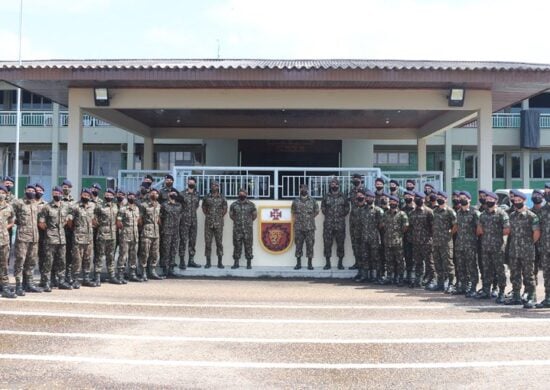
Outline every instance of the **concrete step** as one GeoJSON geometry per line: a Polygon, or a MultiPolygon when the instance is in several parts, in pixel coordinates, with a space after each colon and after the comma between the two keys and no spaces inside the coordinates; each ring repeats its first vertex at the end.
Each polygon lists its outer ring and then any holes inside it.
{"type": "Polygon", "coordinates": [[[203,267],[199,268],[188,268],[185,270],[180,270],[176,267],[176,272],[183,276],[198,277],[228,277],[251,278],[294,278],[331,279],[351,279],[356,275],[357,271],[353,270],[339,270],[334,267],[330,270],[324,270],[320,267],[310,270],[306,267],[299,270],[294,270],[293,267],[273,266],[252,267],[252,269],[246,269],[246,264],[237,269],[231,269],[231,264],[225,264],[225,269],[218,269],[215,265],[211,268],[207,269],[203,267]]]}

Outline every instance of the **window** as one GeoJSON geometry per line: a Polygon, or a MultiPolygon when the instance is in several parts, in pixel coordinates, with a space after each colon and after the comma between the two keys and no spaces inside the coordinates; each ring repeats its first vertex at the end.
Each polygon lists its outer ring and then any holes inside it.
{"type": "Polygon", "coordinates": [[[374,155],[374,164],[385,165],[409,165],[409,152],[375,152],[374,155]]]}
{"type": "Polygon", "coordinates": [[[465,171],[465,178],[473,178],[473,179],[477,178],[477,154],[473,153],[465,153],[464,157],[465,171]]]}
{"type": "Polygon", "coordinates": [[[521,178],[521,158],[519,153],[513,153],[511,158],[512,162],[512,178],[516,178],[517,179],[521,178]]]}
{"type": "Polygon", "coordinates": [[[494,154],[493,157],[493,178],[500,179],[504,179],[505,177],[505,163],[506,159],[504,154],[494,154]]]}
{"type": "Polygon", "coordinates": [[[540,179],[545,178],[550,178],[550,153],[535,153],[531,155],[531,178],[536,178],[540,179]]]}
{"type": "Polygon", "coordinates": [[[91,176],[118,177],[118,171],[121,167],[121,163],[122,155],[120,151],[114,150],[101,151],[93,150],[88,150],[83,152],[83,164],[82,171],[83,175],[91,176]]]}

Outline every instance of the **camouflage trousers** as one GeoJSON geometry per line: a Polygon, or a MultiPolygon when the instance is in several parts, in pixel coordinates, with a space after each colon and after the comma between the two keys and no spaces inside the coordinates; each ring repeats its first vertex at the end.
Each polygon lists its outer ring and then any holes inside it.
{"type": "Polygon", "coordinates": [[[476,289],[476,287],[479,281],[479,275],[477,261],[477,247],[465,248],[455,247],[455,264],[457,279],[462,285],[462,286],[466,286],[466,284],[471,283],[472,289],[476,289]]]}
{"type": "Polygon", "coordinates": [[[40,274],[44,273],[42,271],[47,254],[47,250],[46,233],[40,229],[39,233],[38,254],[38,265],[40,274]]]}
{"type": "Polygon", "coordinates": [[[357,261],[360,258],[361,254],[361,244],[362,240],[361,233],[357,227],[357,222],[354,222],[350,221],[349,226],[350,235],[352,247],[353,254],[357,261]]]}
{"type": "Polygon", "coordinates": [[[433,247],[431,243],[426,244],[413,244],[413,252],[414,272],[417,281],[423,276],[428,279],[433,279],[435,271],[435,268],[433,258],[433,247]]]}
{"type": "Polygon", "coordinates": [[[434,244],[433,251],[434,264],[438,282],[444,282],[448,277],[450,285],[454,282],[455,274],[455,266],[453,260],[453,244],[452,240],[448,241],[448,242],[440,244],[434,244]]]}
{"type": "Polygon", "coordinates": [[[504,252],[501,248],[499,249],[482,251],[482,255],[483,259],[482,262],[484,269],[482,276],[482,284],[484,288],[488,289],[494,281],[496,276],[496,282],[499,288],[503,291],[506,286],[506,277],[504,263],[504,252]]]}
{"type": "Polygon", "coordinates": [[[94,264],[95,272],[101,272],[103,268],[103,258],[105,257],[106,261],[106,265],[109,275],[113,274],[115,270],[115,252],[116,240],[106,240],[99,238],[96,245],[98,252],[96,256],[94,256],[94,264]]]}
{"type": "Polygon", "coordinates": [[[345,225],[343,230],[341,227],[339,229],[331,228],[327,226],[323,230],[324,254],[325,258],[331,257],[332,251],[333,242],[336,241],[336,253],[338,258],[344,258],[344,246],[346,233],[345,230],[345,225]]]}
{"type": "Polygon", "coordinates": [[[143,269],[146,269],[147,265],[153,269],[158,265],[159,257],[159,246],[160,242],[159,238],[148,238],[142,237],[140,241],[140,263],[143,269]]]}
{"type": "Polygon", "coordinates": [[[523,279],[524,293],[531,293],[535,292],[534,257],[534,250],[525,250],[521,257],[513,256],[511,253],[509,259],[510,277],[513,291],[518,293],[521,289],[523,279]]]}
{"type": "Polygon", "coordinates": [[[10,250],[10,245],[7,244],[5,245],[0,246],[0,284],[2,287],[6,287],[9,283],[8,270],[8,266],[10,250]]]}
{"type": "Polygon", "coordinates": [[[373,270],[379,270],[380,266],[380,245],[376,244],[369,243],[366,239],[362,239],[360,257],[359,269],[366,271],[373,270]]]}
{"type": "Polygon", "coordinates": [[[306,258],[313,258],[313,251],[315,234],[315,230],[295,230],[295,244],[296,248],[295,253],[295,257],[303,257],[303,246],[305,241],[306,247],[306,258]]]}
{"type": "Polygon", "coordinates": [[[74,233],[72,229],[68,228],[65,228],[65,234],[66,240],[65,249],[66,253],[65,254],[66,274],[69,275],[72,273],[71,268],[72,268],[73,256],[74,237],[74,233]]]}
{"type": "Polygon", "coordinates": [[[241,257],[242,253],[242,248],[244,245],[245,258],[250,261],[253,257],[253,233],[252,228],[245,230],[239,229],[233,231],[233,245],[234,249],[233,254],[233,259],[238,261],[241,257]]]}
{"type": "Polygon", "coordinates": [[[186,247],[188,246],[189,259],[194,258],[196,252],[195,250],[197,234],[197,225],[196,221],[190,222],[182,220],[180,223],[180,228],[179,233],[180,237],[179,244],[179,248],[180,264],[184,261],[185,257],[186,247]]]}
{"type": "Polygon", "coordinates": [[[407,242],[405,239],[403,247],[404,249],[405,269],[407,273],[408,277],[411,277],[413,272],[414,267],[413,254],[413,246],[412,242],[407,242]]]}
{"type": "Polygon", "coordinates": [[[30,280],[32,280],[34,269],[36,265],[36,261],[38,253],[38,242],[23,242],[16,239],[15,246],[15,254],[14,275],[17,283],[21,283],[23,274],[30,280]]]}
{"type": "Polygon", "coordinates": [[[65,276],[66,268],[66,244],[47,244],[46,253],[46,258],[44,262],[44,266],[41,275],[43,281],[49,282],[52,272],[57,276],[60,281],[64,280],[65,276]]]}
{"type": "Polygon", "coordinates": [[[216,244],[216,253],[218,257],[223,256],[223,245],[222,241],[223,235],[223,226],[209,227],[205,226],[205,255],[207,258],[211,258],[212,246],[212,241],[214,237],[216,244]]]}
{"type": "Polygon", "coordinates": [[[133,270],[137,269],[138,254],[137,256],[138,248],[138,241],[128,241],[120,238],[119,244],[119,248],[118,267],[119,271],[124,271],[126,267],[126,264],[129,264],[129,268],[133,270]]]}
{"type": "Polygon", "coordinates": [[[73,246],[73,254],[72,252],[73,259],[72,270],[72,274],[73,280],[80,276],[82,269],[84,273],[90,273],[91,271],[92,260],[93,252],[93,243],[81,244],[75,243],[73,246]]]}
{"type": "Polygon", "coordinates": [[[180,237],[178,232],[175,232],[171,234],[165,233],[161,234],[160,240],[161,242],[160,248],[161,266],[164,267],[170,267],[176,265],[175,258],[178,251],[180,237]]]}
{"type": "Polygon", "coordinates": [[[550,293],[550,252],[549,250],[546,250],[542,251],[542,266],[543,276],[544,282],[545,292],[548,296],[550,293]]]}
{"type": "Polygon", "coordinates": [[[386,271],[388,276],[394,275],[395,276],[402,276],[404,272],[405,268],[404,255],[403,246],[385,246],[386,271]]]}

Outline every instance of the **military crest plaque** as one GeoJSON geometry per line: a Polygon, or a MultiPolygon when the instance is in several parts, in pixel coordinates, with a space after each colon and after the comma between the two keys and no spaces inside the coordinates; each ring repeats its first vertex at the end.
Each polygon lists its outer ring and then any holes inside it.
{"type": "Polygon", "coordinates": [[[276,207],[260,207],[259,239],[263,249],[272,254],[281,254],[287,251],[291,247],[293,239],[292,218],[290,206],[278,206],[276,207]]]}

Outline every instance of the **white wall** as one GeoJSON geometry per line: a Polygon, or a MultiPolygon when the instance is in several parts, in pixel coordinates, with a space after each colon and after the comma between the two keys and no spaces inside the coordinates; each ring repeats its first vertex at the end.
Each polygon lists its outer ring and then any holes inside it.
{"type": "Polygon", "coordinates": [[[342,167],[372,167],[373,163],[373,146],[374,142],[372,140],[350,139],[351,140],[345,139],[342,142],[342,167]]]}
{"type": "Polygon", "coordinates": [[[205,140],[206,150],[206,166],[238,166],[238,140],[234,139],[209,139],[205,140]]]}

